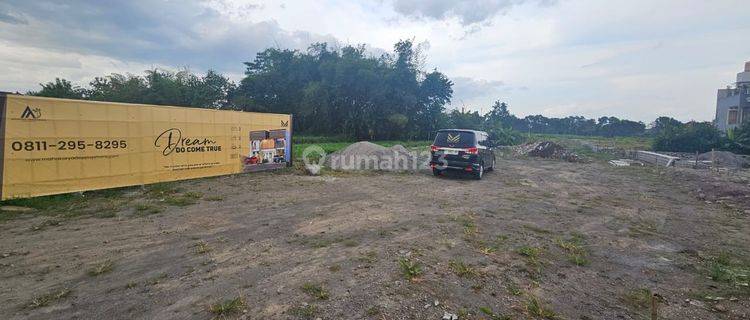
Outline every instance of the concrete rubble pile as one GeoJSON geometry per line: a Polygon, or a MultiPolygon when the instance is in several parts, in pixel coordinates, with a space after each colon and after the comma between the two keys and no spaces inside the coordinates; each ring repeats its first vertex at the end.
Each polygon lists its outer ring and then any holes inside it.
{"type": "Polygon", "coordinates": [[[542,141],[525,144],[517,147],[515,152],[519,155],[523,155],[533,157],[537,157],[555,159],[559,159],[571,162],[582,162],[583,159],[577,154],[568,150],[564,147],[552,141],[542,141]]]}
{"type": "Polygon", "coordinates": [[[369,170],[382,171],[413,171],[421,169],[426,166],[424,158],[422,161],[417,152],[411,152],[403,146],[398,145],[388,148],[366,141],[351,144],[342,150],[332,153],[326,158],[325,165],[330,168],[335,170],[352,171],[369,170]]]}
{"type": "Polygon", "coordinates": [[[697,160],[699,161],[706,162],[715,166],[734,168],[742,168],[750,166],[750,164],[746,159],[731,152],[723,151],[712,151],[697,155],[697,160]]]}

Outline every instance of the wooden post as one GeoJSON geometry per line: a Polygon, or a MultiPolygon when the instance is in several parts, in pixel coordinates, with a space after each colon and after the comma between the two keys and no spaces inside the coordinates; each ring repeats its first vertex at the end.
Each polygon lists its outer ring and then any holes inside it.
{"type": "Polygon", "coordinates": [[[657,305],[658,303],[656,294],[652,294],[651,299],[651,320],[656,320],[658,319],[657,310],[657,305]]]}

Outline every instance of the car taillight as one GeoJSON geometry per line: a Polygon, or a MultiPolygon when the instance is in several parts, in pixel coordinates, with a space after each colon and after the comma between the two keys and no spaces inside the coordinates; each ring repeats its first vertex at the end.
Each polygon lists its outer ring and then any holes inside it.
{"type": "Polygon", "coordinates": [[[476,147],[470,147],[465,150],[466,153],[471,154],[478,154],[478,148],[476,147]]]}
{"type": "Polygon", "coordinates": [[[431,145],[431,151],[434,152],[438,151],[439,149],[440,148],[434,145],[431,145]]]}

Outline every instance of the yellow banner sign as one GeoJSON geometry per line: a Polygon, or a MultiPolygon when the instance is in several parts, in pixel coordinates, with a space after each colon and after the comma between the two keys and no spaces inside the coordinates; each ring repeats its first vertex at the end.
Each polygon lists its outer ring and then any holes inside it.
{"type": "Polygon", "coordinates": [[[7,199],[136,185],[237,173],[280,167],[291,163],[291,115],[258,113],[192,108],[116,103],[47,98],[7,94],[0,96],[2,115],[0,122],[2,161],[2,180],[1,199],[7,199]]]}

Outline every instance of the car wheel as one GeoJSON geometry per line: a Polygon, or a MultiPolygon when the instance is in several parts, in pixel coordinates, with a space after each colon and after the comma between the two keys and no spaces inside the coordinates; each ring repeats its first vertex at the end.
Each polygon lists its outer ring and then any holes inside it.
{"type": "Polygon", "coordinates": [[[495,163],[495,158],[493,157],[491,164],[491,166],[487,168],[488,173],[490,171],[494,171],[495,164],[496,162],[495,163]]]}
{"type": "Polygon", "coordinates": [[[483,176],[484,172],[484,166],[482,165],[480,165],[478,169],[474,174],[474,178],[477,180],[481,180],[483,176]]]}
{"type": "Polygon", "coordinates": [[[440,176],[442,172],[441,171],[441,170],[434,168],[432,170],[433,175],[436,176],[440,176]]]}

